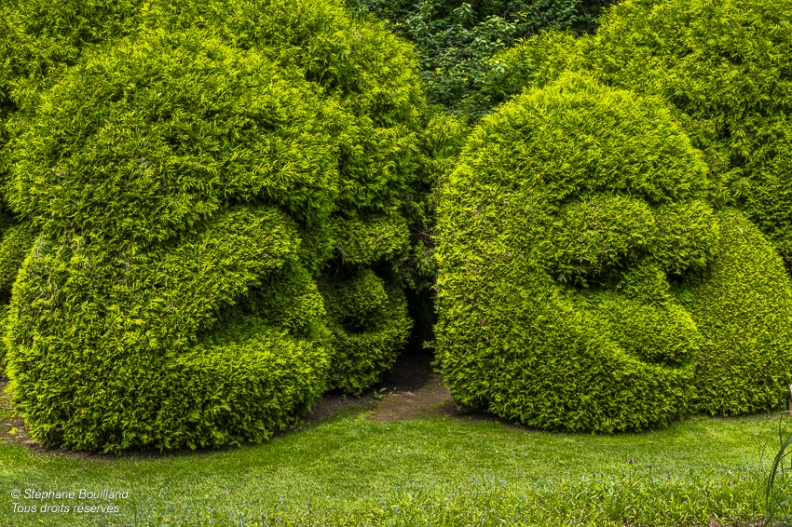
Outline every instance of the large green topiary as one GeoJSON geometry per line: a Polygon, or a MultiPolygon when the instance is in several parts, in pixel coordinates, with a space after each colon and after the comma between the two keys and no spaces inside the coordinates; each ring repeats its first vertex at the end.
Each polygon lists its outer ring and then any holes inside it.
{"type": "MultiPolygon", "coordinates": [[[[728,229],[748,223],[732,215],[715,213],[703,199],[707,194],[706,164],[660,101],[604,87],[585,76],[568,74],[546,88],[521,95],[482,122],[465,147],[458,166],[444,190],[439,213],[438,360],[450,388],[459,401],[532,426],[551,429],[603,431],[638,430],[669,423],[696,405],[697,380],[729,377],[736,367],[746,370],[763,360],[780,365],[792,358],[772,332],[789,333],[778,322],[792,315],[792,297],[781,267],[762,248],[751,254],[740,252],[744,285],[718,298],[720,270],[712,265],[724,253],[739,252],[728,229]],[[751,335],[746,353],[725,338],[717,322],[702,315],[713,295],[735,324],[751,335]],[[742,287],[760,307],[750,310],[729,300],[742,287]],[[701,353],[728,356],[722,360],[696,362],[701,353]],[[702,286],[686,282],[707,273],[715,275],[702,286]],[[769,323],[769,329],[744,325],[759,320],[769,323]],[[765,317],[771,308],[779,313],[775,319],[765,317]],[[728,234],[720,238],[721,223],[728,234]]],[[[725,413],[775,407],[784,388],[777,372],[760,371],[762,394],[753,397],[750,383],[716,384],[701,392],[725,413]],[[745,406],[747,398],[762,404],[745,406]]]]}
{"type": "Polygon", "coordinates": [[[31,220],[41,234],[30,251],[14,289],[7,331],[12,389],[33,435],[47,445],[109,451],[145,446],[170,449],[259,441],[290,424],[330,385],[358,392],[389,366],[411,327],[391,268],[410,256],[409,223],[420,217],[425,158],[420,130],[427,120],[408,48],[373,24],[353,24],[333,2],[184,3],[154,4],[135,36],[91,53],[86,60],[60,72],[38,97],[40,108],[15,115],[10,200],[17,213],[31,220]],[[335,279],[351,272],[366,277],[378,294],[360,304],[376,319],[364,338],[338,340],[335,311],[329,313],[316,282],[342,292],[346,282],[335,279]],[[342,375],[348,362],[367,366],[342,375]],[[336,57],[337,45],[348,50],[336,57]]]}
{"type": "Polygon", "coordinates": [[[718,202],[737,206],[768,236],[785,260],[788,268],[792,269],[792,125],[788,117],[792,112],[792,0],[625,0],[609,9],[603,16],[596,35],[576,40],[570,37],[540,36],[497,57],[503,64],[503,73],[491,76],[488,88],[503,96],[519,92],[521,86],[546,84],[565,69],[586,70],[607,85],[663,97],[669,103],[696,147],[704,151],[718,202]]]}
{"type": "Polygon", "coordinates": [[[288,424],[323,391],[331,354],[327,340],[322,299],[308,273],[297,292],[314,300],[294,303],[294,294],[272,292],[272,307],[259,313],[261,302],[240,314],[244,327],[227,329],[217,313],[244,301],[275,272],[285,281],[301,274],[300,221],[308,214],[328,216],[334,195],[334,142],[322,130],[310,88],[257,54],[229,48],[204,31],[173,34],[155,33],[117,47],[67,75],[43,98],[44,106],[17,140],[12,203],[41,227],[42,233],[14,288],[9,325],[9,367],[15,397],[34,435],[45,444],[114,451],[135,446],[166,448],[209,446],[263,439],[288,424]],[[286,310],[286,320],[300,320],[301,331],[268,312],[286,310]],[[79,110],[82,120],[70,119],[79,110]]]}

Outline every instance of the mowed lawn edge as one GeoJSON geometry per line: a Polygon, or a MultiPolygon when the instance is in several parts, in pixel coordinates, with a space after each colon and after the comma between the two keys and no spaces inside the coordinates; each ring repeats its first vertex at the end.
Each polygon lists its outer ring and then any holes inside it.
{"type": "MultiPolygon", "coordinates": [[[[335,416],[307,421],[302,427],[279,435],[268,443],[214,451],[188,451],[166,454],[136,452],[119,457],[85,455],[60,451],[46,452],[18,442],[5,428],[0,443],[0,525],[323,525],[342,524],[433,525],[498,524],[479,516],[486,508],[499,521],[513,513],[515,525],[549,521],[579,525],[604,524],[623,515],[623,525],[639,525],[646,513],[654,524],[663,524],[662,507],[671,507],[678,515],[686,508],[712,508],[719,525],[742,525],[759,514],[762,476],[777,448],[779,413],[727,419],[692,416],[666,429],[636,434],[598,435],[539,432],[481,416],[456,413],[447,404],[409,419],[379,420],[378,408],[392,407],[401,393],[385,393],[380,400],[368,398],[343,406],[335,416]],[[10,493],[14,490],[91,492],[93,499],[14,500],[10,493]],[[14,503],[30,506],[50,502],[70,505],[71,513],[13,513],[14,503]],[[118,505],[118,515],[74,514],[75,507],[118,505]],[[104,491],[130,493],[127,498],[106,499],[104,491]],[[409,512],[435,520],[404,516],[409,512]],[[732,520],[720,517],[720,513],[736,515],[732,520]],[[643,503],[629,504],[640,496],[643,503]]],[[[0,421],[7,423],[14,417],[5,395],[0,421]]],[[[668,521],[681,521],[668,512],[668,521]]]]}

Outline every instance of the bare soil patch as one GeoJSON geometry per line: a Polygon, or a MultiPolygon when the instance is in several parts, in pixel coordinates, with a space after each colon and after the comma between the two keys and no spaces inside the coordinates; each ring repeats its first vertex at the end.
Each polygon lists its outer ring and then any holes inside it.
{"type": "Polygon", "coordinates": [[[14,410],[10,395],[6,390],[8,381],[4,379],[0,379],[0,441],[22,445],[38,451],[43,451],[39,447],[37,442],[28,434],[28,430],[22,418],[16,416],[14,410]]]}
{"type": "Polygon", "coordinates": [[[359,397],[347,397],[335,394],[328,395],[317,405],[306,421],[322,420],[336,415],[345,408],[353,408],[371,411],[370,420],[387,421],[422,418],[432,415],[460,415],[451,398],[451,394],[444,386],[440,375],[433,372],[431,365],[432,358],[427,354],[407,354],[402,356],[394,367],[384,375],[383,381],[359,397]]]}
{"type": "Polygon", "coordinates": [[[421,418],[433,415],[457,415],[458,411],[452,400],[452,396],[449,390],[444,386],[440,375],[432,371],[431,364],[431,357],[424,354],[410,357],[406,357],[399,363],[386,375],[384,384],[386,389],[377,403],[370,418],[379,421],[389,421],[421,418]]]}

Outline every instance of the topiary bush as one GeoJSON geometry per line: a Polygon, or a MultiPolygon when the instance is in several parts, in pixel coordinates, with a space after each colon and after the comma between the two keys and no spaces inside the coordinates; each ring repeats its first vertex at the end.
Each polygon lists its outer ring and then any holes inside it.
{"type": "MultiPolygon", "coordinates": [[[[428,199],[438,176],[436,151],[443,149],[444,140],[455,141],[463,132],[457,122],[427,109],[411,47],[374,22],[352,20],[339,2],[292,2],[273,0],[235,4],[233,9],[225,8],[226,2],[198,2],[182,0],[158,4],[146,24],[189,27],[197,20],[216,28],[223,37],[240,47],[256,49],[289,71],[297,69],[322,97],[330,99],[341,108],[343,128],[333,132],[338,150],[339,191],[333,212],[326,222],[328,235],[318,238],[311,234],[304,237],[314,255],[312,268],[326,277],[351,276],[375,266],[390,292],[399,287],[426,288],[434,276],[421,265],[427,261],[424,240],[410,234],[424,231],[433,221],[433,211],[428,199]]],[[[373,366],[361,379],[340,380],[332,385],[358,392],[376,379],[394,360],[410,329],[401,316],[377,321],[378,327],[390,334],[402,333],[402,337],[388,339],[392,347],[371,352],[388,358],[375,367],[362,346],[355,348],[360,355],[354,358],[347,343],[336,342],[350,359],[373,366]]]]}
{"type": "MultiPolygon", "coordinates": [[[[100,0],[73,2],[60,2],[56,5],[36,0],[29,2],[10,0],[0,5],[0,208],[2,240],[0,244],[0,267],[2,271],[0,290],[0,305],[6,305],[10,296],[11,286],[26,254],[32,247],[37,234],[37,227],[29,221],[19,219],[8,206],[5,189],[8,179],[10,149],[7,145],[12,136],[6,122],[21,108],[36,108],[35,98],[60,71],[79,62],[85,52],[131,33],[137,25],[137,17],[143,2],[132,0],[123,2],[100,0]]],[[[0,375],[3,375],[5,348],[0,350],[0,375]]]]}
{"type": "Polygon", "coordinates": [[[706,163],[660,100],[605,87],[583,74],[566,74],[549,86],[520,95],[481,122],[464,149],[457,167],[443,190],[439,212],[437,361],[457,401],[527,425],[547,429],[606,432],[643,429],[665,425],[701,404],[701,409],[715,401],[720,413],[775,408],[784,387],[777,372],[759,371],[765,393],[752,399],[763,403],[746,408],[751,384],[737,381],[728,386],[716,383],[696,393],[701,384],[776,358],[789,362],[789,354],[766,334],[763,325],[748,329],[742,324],[762,320],[774,329],[792,313],[787,293],[771,293],[765,284],[790,289],[781,267],[764,252],[743,252],[733,242],[731,229],[748,223],[732,214],[715,213],[705,200],[709,192],[706,163]],[[711,311],[708,302],[722,285],[709,276],[721,276],[714,261],[733,250],[744,267],[743,285],[718,297],[719,307],[711,311]],[[714,318],[724,310],[731,310],[733,323],[752,336],[746,339],[747,354],[727,338],[714,318]],[[747,304],[734,305],[729,297],[748,292],[761,307],[749,312],[747,304]],[[777,321],[764,318],[769,309],[778,309],[777,321]],[[699,356],[721,355],[722,359],[697,362],[699,356]]]}
{"type": "Polygon", "coordinates": [[[788,0],[738,0],[727,2],[707,0],[626,0],[609,9],[600,19],[601,26],[594,36],[578,39],[557,36],[541,37],[497,56],[505,71],[490,78],[484,90],[494,91],[503,99],[530,84],[540,86],[556,78],[565,69],[590,72],[607,85],[663,97],[669,104],[696,147],[704,150],[717,202],[738,207],[768,236],[784,259],[788,269],[792,269],[792,197],[790,181],[792,162],[792,129],[788,117],[792,110],[792,2],[788,0]]]}
{"type": "Polygon", "coordinates": [[[97,51],[72,68],[64,69],[40,95],[38,111],[19,111],[13,119],[10,202],[18,214],[31,220],[40,233],[15,284],[7,326],[8,362],[16,404],[25,415],[32,435],[46,445],[112,452],[138,447],[193,448],[263,440],[290,425],[331,385],[357,392],[378,377],[405,339],[410,327],[393,272],[373,281],[372,266],[386,268],[409,257],[411,211],[421,207],[424,157],[420,128],[427,119],[406,47],[375,25],[352,23],[335,3],[223,3],[194,5],[179,2],[153,6],[134,36],[97,51]],[[365,331],[338,325],[316,284],[320,281],[333,291],[347,291],[344,274],[353,267],[375,295],[343,306],[376,317],[365,331]],[[342,376],[347,363],[369,365],[346,378],[342,376]],[[336,57],[337,45],[349,47],[333,64],[319,59],[336,57]],[[340,341],[330,327],[355,334],[340,341]],[[247,33],[249,23],[264,32],[247,33]],[[344,252],[357,259],[345,263],[344,252]]]}

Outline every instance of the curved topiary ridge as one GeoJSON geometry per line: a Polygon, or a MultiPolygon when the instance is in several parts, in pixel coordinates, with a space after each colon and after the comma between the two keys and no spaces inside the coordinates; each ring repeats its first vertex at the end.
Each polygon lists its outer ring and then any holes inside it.
{"type": "Polygon", "coordinates": [[[350,393],[357,394],[377,381],[382,373],[393,366],[397,357],[396,351],[402,348],[406,342],[412,323],[408,315],[406,299],[402,289],[385,283],[374,271],[364,268],[347,277],[334,276],[319,285],[325,299],[330,320],[329,326],[333,336],[336,354],[330,374],[329,386],[350,393]]]}
{"type": "Polygon", "coordinates": [[[686,2],[677,0],[649,1],[628,0],[612,9],[603,19],[603,24],[591,46],[589,62],[600,71],[599,75],[606,83],[662,96],[673,105],[696,145],[705,150],[722,201],[736,205],[770,238],[790,266],[792,259],[792,204],[789,191],[792,162],[792,125],[788,117],[792,110],[792,3],[788,0],[736,0],[728,2],[701,0],[686,2]]]}
{"type": "Polygon", "coordinates": [[[710,193],[706,164],[661,101],[602,86],[586,75],[568,73],[546,87],[520,95],[483,122],[471,138],[444,193],[440,211],[438,352],[447,382],[459,401],[540,428],[602,431],[635,430],[662,425],[692,409],[726,416],[775,409],[782,402],[792,360],[787,347],[792,309],[789,280],[766,239],[750,221],[734,210],[714,211],[705,199],[710,193]]]}
{"type": "Polygon", "coordinates": [[[707,343],[701,350],[696,377],[697,396],[694,408],[707,414],[729,416],[760,412],[783,407],[792,374],[792,352],[789,347],[792,337],[792,289],[782,261],[767,238],[739,211],[728,209],[718,213],[720,240],[714,251],[711,265],[704,272],[691,274],[674,287],[674,294],[690,314],[707,343]]]}

